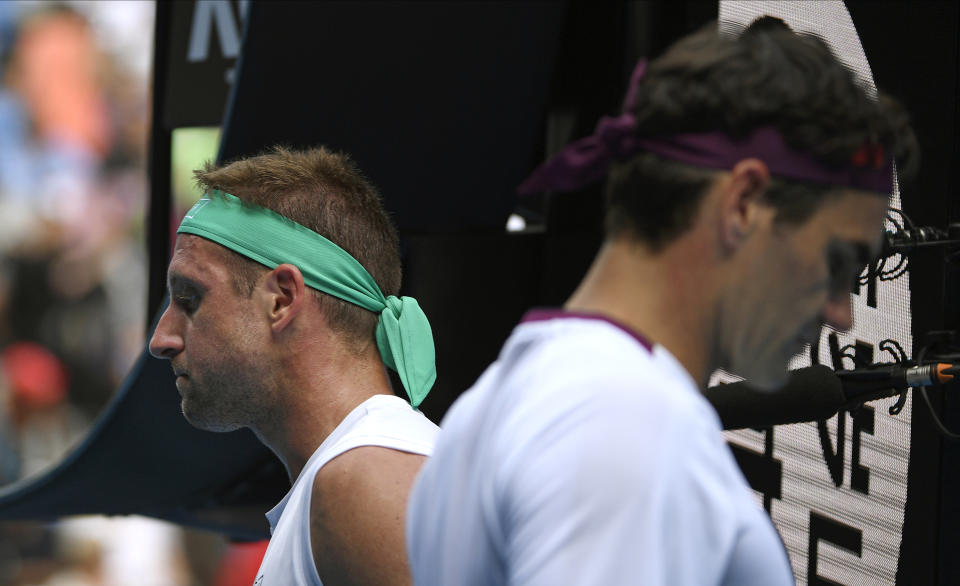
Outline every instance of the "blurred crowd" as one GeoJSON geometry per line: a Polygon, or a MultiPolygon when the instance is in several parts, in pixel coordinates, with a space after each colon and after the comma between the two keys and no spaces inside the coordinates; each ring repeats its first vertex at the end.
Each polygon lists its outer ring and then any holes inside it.
{"type": "Polygon", "coordinates": [[[8,482],[37,472],[61,455],[62,450],[90,425],[125,373],[144,337],[145,275],[142,230],[146,187],[145,160],[147,121],[146,81],[128,74],[99,46],[86,15],[66,5],[5,3],[0,4],[0,80],[0,341],[9,449],[4,450],[1,481],[8,482]]]}
{"type": "MultiPolygon", "coordinates": [[[[147,315],[144,216],[147,189],[146,162],[149,122],[149,60],[152,48],[153,2],[4,2],[0,2],[0,489],[56,464],[88,431],[143,348],[147,315]]],[[[225,556],[239,555],[220,538],[147,519],[90,517],[52,523],[0,522],[0,585],[88,586],[225,584],[224,567],[239,567],[225,556]]]]}

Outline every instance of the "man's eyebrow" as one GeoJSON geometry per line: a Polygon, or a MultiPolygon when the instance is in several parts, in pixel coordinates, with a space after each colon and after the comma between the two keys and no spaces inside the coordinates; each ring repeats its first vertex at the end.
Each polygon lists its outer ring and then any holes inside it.
{"type": "Polygon", "coordinates": [[[193,279],[176,273],[168,273],[168,288],[171,292],[175,289],[180,290],[191,288],[195,289],[200,292],[205,292],[207,288],[193,279]]]}

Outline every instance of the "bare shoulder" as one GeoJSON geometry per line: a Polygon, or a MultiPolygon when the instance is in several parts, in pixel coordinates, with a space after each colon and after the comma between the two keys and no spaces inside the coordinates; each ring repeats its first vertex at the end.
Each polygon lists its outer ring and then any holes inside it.
{"type": "Polygon", "coordinates": [[[314,480],[311,504],[311,545],[318,573],[325,586],[348,584],[377,585],[410,584],[404,539],[404,525],[406,505],[412,483],[425,460],[424,456],[383,447],[365,446],[347,451],[330,461],[319,471],[314,480]]]}

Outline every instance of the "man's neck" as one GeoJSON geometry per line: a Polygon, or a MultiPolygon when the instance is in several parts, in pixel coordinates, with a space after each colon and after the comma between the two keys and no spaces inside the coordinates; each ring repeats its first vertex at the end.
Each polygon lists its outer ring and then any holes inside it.
{"type": "Polygon", "coordinates": [[[624,239],[609,240],[605,243],[583,281],[565,305],[567,310],[586,311],[606,315],[632,328],[652,342],[662,345],[674,355],[695,380],[704,385],[713,368],[712,344],[715,324],[714,275],[710,269],[708,243],[691,238],[681,239],[654,253],[642,244],[624,239]]]}
{"type": "Polygon", "coordinates": [[[345,349],[333,350],[329,345],[317,344],[324,347],[308,346],[288,354],[276,371],[277,396],[283,397],[269,421],[262,422],[253,429],[258,438],[279,457],[287,469],[291,482],[297,478],[308,460],[322,443],[359,404],[378,394],[392,395],[388,375],[375,347],[358,356],[345,349]]]}

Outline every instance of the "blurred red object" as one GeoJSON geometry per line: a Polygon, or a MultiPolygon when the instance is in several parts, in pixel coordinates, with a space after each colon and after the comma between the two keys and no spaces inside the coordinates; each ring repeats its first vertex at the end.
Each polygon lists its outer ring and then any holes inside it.
{"type": "Polygon", "coordinates": [[[269,540],[255,542],[231,544],[221,559],[214,586],[249,586],[253,584],[267,547],[269,540]]]}
{"type": "Polygon", "coordinates": [[[32,342],[16,342],[5,347],[0,355],[0,362],[13,395],[18,402],[26,407],[39,408],[49,407],[60,403],[66,397],[68,384],[66,370],[62,362],[51,352],[42,346],[32,342]]]}

